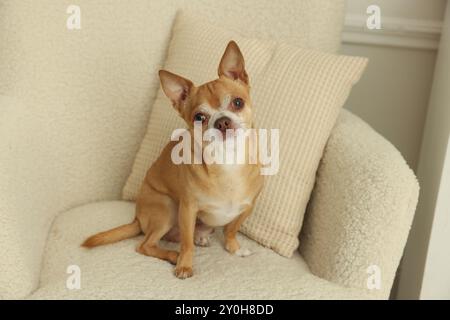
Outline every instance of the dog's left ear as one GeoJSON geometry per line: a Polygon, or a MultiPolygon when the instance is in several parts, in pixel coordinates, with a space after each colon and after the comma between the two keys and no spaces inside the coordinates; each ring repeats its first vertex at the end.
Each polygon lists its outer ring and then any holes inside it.
{"type": "Polygon", "coordinates": [[[245,65],[244,58],[236,42],[231,41],[227,46],[219,65],[218,72],[219,77],[223,75],[233,80],[240,80],[248,85],[249,81],[247,73],[245,69],[245,65]]]}

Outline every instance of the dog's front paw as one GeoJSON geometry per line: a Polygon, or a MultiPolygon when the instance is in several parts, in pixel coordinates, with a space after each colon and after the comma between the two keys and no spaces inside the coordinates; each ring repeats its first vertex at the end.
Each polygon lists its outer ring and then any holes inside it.
{"type": "Polygon", "coordinates": [[[180,279],[185,279],[193,276],[193,271],[192,267],[189,267],[177,266],[174,271],[175,276],[180,279]]]}
{"type": "Polygon", "coordinates": [[[240,248],[240,246],[238,242],[235,238],[231,238],[233,239],[227,239],[225,244],[225,248],[229,253],[233,254],[237,252],[240,248]]]}
{"type": "Polygon", "coordinates": [[[241,248],[237,250],[234,254],[240,257],[245,257],[249,256],[253,254],[254,253],[249,250],[244,248],[241,248]]]}
{"type": "Polygon", "coordinates": [[[251,255],[252,254],[253,254],[250,250],[243,248],[240,247],[239,242],[235,239],[229,239],[226,241],[225,248],[229,253],[230,253],[240,257],[246,257],[251,255]]]}

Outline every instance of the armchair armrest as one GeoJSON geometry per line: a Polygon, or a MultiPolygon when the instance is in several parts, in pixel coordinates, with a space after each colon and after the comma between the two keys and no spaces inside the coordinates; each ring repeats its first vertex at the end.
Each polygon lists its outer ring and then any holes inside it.
{"type": "Polygon", "coordinates": [[[373,295],[379,298],[388,298],[407,238],[417,203],[419,187],[415,176],[398,151],[388,142],[360,119],[344,110],[339,118],[326,147],[318,172],[315,186],[305,219],[300,241],[300,250],[313,273],[322,278],[348,287],[369,289],[367,283],[376,277],[372,291],[373,295]],[[376,284],[378,279],[381,286],[377,289],[376,284]]]}
{"type": "Polygon", "coordinates": [[[39,101],[22,100],[9,96],[0,95],[0,290],[0,299],[21,298],[26,296],[38,286],[43,253],[49,229],[55,216],[59,213],[79,205],[100,200],[118,199],[132,160],[129,149],[137,143],[117,129],[116,136],[108,134],[109,126],[95,125],[101,122],[94,118],[90,120],[90,114],[77,117],[76,111],[69,113],[65,110],[39,101]],[[90,124],[91,131],[86,128],[86,123],[90,124]]]}
{"type": "MultiPolygon", "coordinates": [[[[43,189],[44,182],[31,194],[25,195],[27,191],[31,191],[30,186],[31,181],[26,181],[25,176],[37,169],[32,166],[27,168],[27,172],[20,172],[24,164],[24,159],[17,156],[24,152],[33,153],[33,140],[31,136],[19,142],[20,136],[13,133],[12,129],[23,124],[23,117],[24,105],[15,99],[0,94],[0,251],[2,255],[0,262],[0,299],[17,298],[25,296],[38,284],[39,266],[46,234],[43,230],[49,222],[42,223],[34,212],[40,209],[37,203],[26,199],[39,197],[39,189],[43,189]]],[[[29,162],[33,162],[37,160],[34,156],[29,162]]]]}

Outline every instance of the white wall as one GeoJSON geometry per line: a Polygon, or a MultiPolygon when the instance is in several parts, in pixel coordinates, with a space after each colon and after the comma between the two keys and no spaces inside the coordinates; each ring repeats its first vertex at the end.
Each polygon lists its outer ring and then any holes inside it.
{"type": "Polygon", "coordinates": [[[418,177],[422,186],[419,205],[406,249],[398,289],[398,298],[444,299],[450,299],[450,254],[449,250],[450,238],[450,103],[450,4],[447,8],[446,22],[442,36],[427,119],[418,170],[418,177]]]}
{"type": "Polygon", "coordinates": [[[369,66],[360,82],[354,89],[346,105],[351,111],[360,116],[394,144],[402,153],[411,167],[416,171],[418,162],[420,148],[436,57],[436,50],[438,46],[446,0],[347,0],[347,14],[346,25],[344,29],[342,52],[346,54],[366,56],[370,58],[369,66]],[[368,6],[374,4],[380,5],[382,17],[382,30],[368,30],[365,25],[367,16],[366,10],[368,6]]]}
{"type": "MultiPolygon", "coordinates": [[[[450,139],[447,148],[447,152],[445,156],[439,185],[439,189],[435,203],[433,220],[431,234],[428,246],[422,283],[420,294],[420,299],[443,299],[450,300],[450,255],[448,251],[448,246],[450,242],[450,149],[450,139]]],[[[433,197],[433,194],[423,196],[433,197]]],[[[446,105],[450,105],[450,100],[446,105]]]]}

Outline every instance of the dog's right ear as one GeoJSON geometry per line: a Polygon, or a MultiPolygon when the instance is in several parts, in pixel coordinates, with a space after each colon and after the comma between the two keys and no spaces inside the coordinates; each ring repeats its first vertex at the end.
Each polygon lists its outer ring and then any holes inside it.
{"type": "Polygon", "coordinates": [[[167,97],[170,99],[174,107],[181,113],[184,103],[188,97],[193,86],[193,83],[189,80],[165,70],[160,70],[159,75],[162,88],[167,97]]]}

